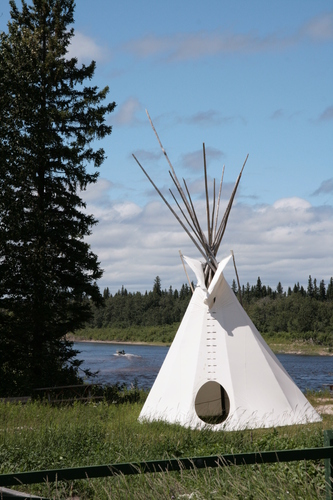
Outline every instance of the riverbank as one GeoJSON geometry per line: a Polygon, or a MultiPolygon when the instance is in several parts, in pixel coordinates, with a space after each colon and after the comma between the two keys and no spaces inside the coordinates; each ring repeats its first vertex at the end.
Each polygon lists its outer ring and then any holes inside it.
{"type": "MultiPolygon", "coordinates": [[[[154,345],[170,347],[173,337],[168,340],[170,341],[152,340],[135,340],[135,331],[130,332],[134,338],[132,339],[128,339],[128,331],[123,331],[124,339],[121,338],[121,331],[116,330],[116,336],[114,331],[103,329],[97,330],[90,329],[88,330],[83,330],[74,335],[67,335],[68,340],[76,342],[100,342],[112,344],[139,345],[154,345]],[[118,338],[111,338],[115,336],[118,338]]],[[[333,350],[331,347],[314,344],[312,341],[293,341],[278,336],[276,337],[262,335],[265,341],[275,354],[315,355],[320,356],[333,356],[333,350]]],[[[149,331],[149,336],[151,339],[153,332],[149,331]]],[[[171,333],[172,332],[168,331],[168,338],[171,333]]],[[[150,330],[156,330],[156,328],[150,330]]]]}
{"type": "Polygon", "coordinates": [[[67,336],[67,339],[74,342],[91,343],[116,344],[114,345],[140,345],[157,346],[161,346],[170,347],[171,343],[170,344],[161,342],[153,342],[133,341],[111,340],[99,340],[87,339],[77,338],[77,337],[73,335],[74,336],[67,336]]]}
{"type": "Polygon", "coordinates": [[[286,354],[301,355],[305,356],[307,355],[312,356],[310,355],[323,356],[333,356],[332,352],[329,352],[327,347],[327,351],[319,346],[317,348],[313,349],[308,349],[306,345],[302,348],[296,347],[298,348],[287,348],[283,346],[275,345],[271,345],[270,347],[275,354],[286,354]]]}
{"type": "Polygon", "coordinates": [[[293,342],[289,341],[285,341],[270,339],[265,338],[265,340],[269,346],[275,354],[284,354],[305,355],[328,356],[333,356],[332,348],[327,346],[317,345],[311,342],[301,341],[297,341],[293,342]]]}

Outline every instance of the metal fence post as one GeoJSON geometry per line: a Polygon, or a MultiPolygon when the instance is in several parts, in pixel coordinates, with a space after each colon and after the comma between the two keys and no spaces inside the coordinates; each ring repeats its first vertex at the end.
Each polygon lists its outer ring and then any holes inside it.
{"type": "MultiPolygon", "coordinates": [[[[326,500],[333,500],[333,448],[332,449],[332,454],[330,458],[325,459],[325,474],[326,494],[326,500]]],[[[333,447],[333,432],[332,430],[324,430],[324,446],[329,446],[333,447]]]]}

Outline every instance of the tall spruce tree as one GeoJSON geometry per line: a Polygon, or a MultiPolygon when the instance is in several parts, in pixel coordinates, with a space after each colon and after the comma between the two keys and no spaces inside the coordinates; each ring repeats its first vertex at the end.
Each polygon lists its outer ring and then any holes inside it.
{"type": "Polygon", "coordinates": [[[80,362],[75,359],[77,352],[64,336],[78,328],[90,317],[90,298],[95,303],[101,302],[101,295],[95,282],[102,274],[99,261],[84,239],[96,222],[94,217],[85,213],[80,191],[97,180],[98,172],[87,169],[88,165],[99,167],[104,159],[104,149],[93,149],[92,142],[111,133],[111,127],[105,123],[105,116],[114,110],[115,103],[102,104],[108,92],[107,86],[102,91],[94,86],[85,86],[84,81],[93,77],[96,63],[79,66],[76,58],[67,58],[68,47],[73,36],[74,0],[33,0],[28,4],[22,0],[22,10],[11,0],[11,20],[8,24],[8,33],[0,32],[0,329],[0,395],[27,393],[35,387],[57,385],[77,381],[80,362]]]}

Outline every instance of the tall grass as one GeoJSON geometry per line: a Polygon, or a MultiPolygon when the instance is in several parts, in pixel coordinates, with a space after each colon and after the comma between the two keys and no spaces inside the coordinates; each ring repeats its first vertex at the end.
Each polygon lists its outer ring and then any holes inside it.
{"type": "MultiPolygon", "coordinates": [[[[323,423],[307,425],[249,431],[229,432],[213,432],[207,429],[199,431],[159,422],[140,424],[137,419],[143,403],[109,404],[103,402],[54,407],[42,402],[32,402],[26,405],[0,403],[0,473],[60,468],[179,457],[322,446],[324,428],[333,428],[333,416],[325,416],[323,423]]],[[[324,471],[322,462],[295,462],[297,463],[237,467],[128,476],[26,486],[22,486],[21,490],[32,493],[38,493],[50,498],[63,499],[75,496],[81,499],[179,499],[183,498],[202,499],[268,499],[307,499],[324,498],[324,471]]]]}

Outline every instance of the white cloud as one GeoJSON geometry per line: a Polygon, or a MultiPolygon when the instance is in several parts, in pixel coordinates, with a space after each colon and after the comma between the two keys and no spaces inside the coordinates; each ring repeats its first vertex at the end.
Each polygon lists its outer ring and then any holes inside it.
{"type": "MultiPolygon", "coordinates": [[[[220,259],[234,249],[241,284],[255,284],[259,275],[263,283],[275,288],[279,280],[285,289],[298,281],[305,286],[310,274],[319,280],[324,279],[327,283],[333,272],[333,207],[313,207],[306,201],[299,198],[279,199],[271,206],[267,205],[260,210],[255,206],[235,202],[218,256],[220,259]]],[[[186,280],[178,252],[179,248],[186,255],[201,259],[201,255],[184,231],[164,204],[158,200],[141,208],[132,202],[113,205],[109,199],[109,204],[100,205],[96,200],[88,203],[87,210],[99,219],[99,224],[95,226],[89,240],[93,251],[98,255],[104,275],[100,282],[101,289],[108,286],[113,294],[123,285],[130,291],[141,291],[150,290],[157,275],[161,277],[163,289],[171,285],[178,289],[186,280]]],[[[198,218],[206,229],[205,202],[196,201],[198,218]]],[[[235,276],[233,268],[230,264],[225,272],[229,283],[235,276]]]]}
{"type": "Polygon", "coordinates": [[[118,110],[114,117],[116,125],[131,125],[138,122],[136,114],[142,110],[142,106],[138,100],[133,97],[129,97],[125,102],[120,105],[118,110]]]}
{"type": "Polygon", "coordinates": [[[103,61],[108,58],[108,50],[99,46],[93,39],[82,33],[78,31],[75,31],[75,35],[72,39],[68,49],[68,57],[73,57],[77,58],[79,62],[89,64],[92,60],[97,61],[103,61]]]}
{"type": "Polygon", "coordinates": [[[214,56],[219,54],[242,53],[256,52],[274,48],[279,48],[284,42],[273,37],[260,38],[259,36],[250,34],[232,34],[217,32],[213,33],[209,32],[201,32],[185,35],[181,34],[177,34],[170,36],[147,35],[139,39],[133,40],[125,45],[123,49],[140,59],[157,56],[172,61],[178,61],[195,60],[209,56],[214,56]]]}
{"type": "Polygon", "coordinates": [[[136,216],[142,211],[140,207],[138,207],[135,203],[131,202],[126,202],[128,203],[123,203],[114,205],[114,209],[117,213],[120,219],[121,220],[134,218],[136,216]]]}
{"type": "Polygon", "coordinates": [[[86,190],[81,192],[80,195],[87,202],[93,202],[97,200],[99,201],[99,204],[104,203],[109,203],[109,199],[108,192],[113,186],[112,182],[104,178],[99,178],[97,182],[89,185],[86,190]]]}
{"type": "Polygon", "coordinates": [[[132,40],[123,46],[123,50],[141,59],[156,57],[172,61],[181,61],[194,60],[212,56],[238,53],[245,54],[280,50],[297,45],[305,41],[324,42],[332,40],[333,36],[333,14],[330,12],[312,19],[293,33],[288,35],[280,34],[261,35],[255,32],[241,33],[225,32],[218,30],[214,32],[203,31],[186,34],[178,33],[167,36],[161,36],[154,34],[145,35],[141,38],[132,40]]]}
{"type": "Polygon", "coordinates": [[[312,19],[301,31],[307,36],[308,36],[315,41],[324,41],[333,39],[333,12],[328,12],[312,19]]]}
{"type": "Polygon", "coordinates": [[[283,210],[293,210],[291,211],[300,210],[305,210],[311,207],[311,204],[307,201],[303,199],[296,197],[292,197],[290,198],[285,198],[278,200],[273,204],[273,208],[283,210]]]}

